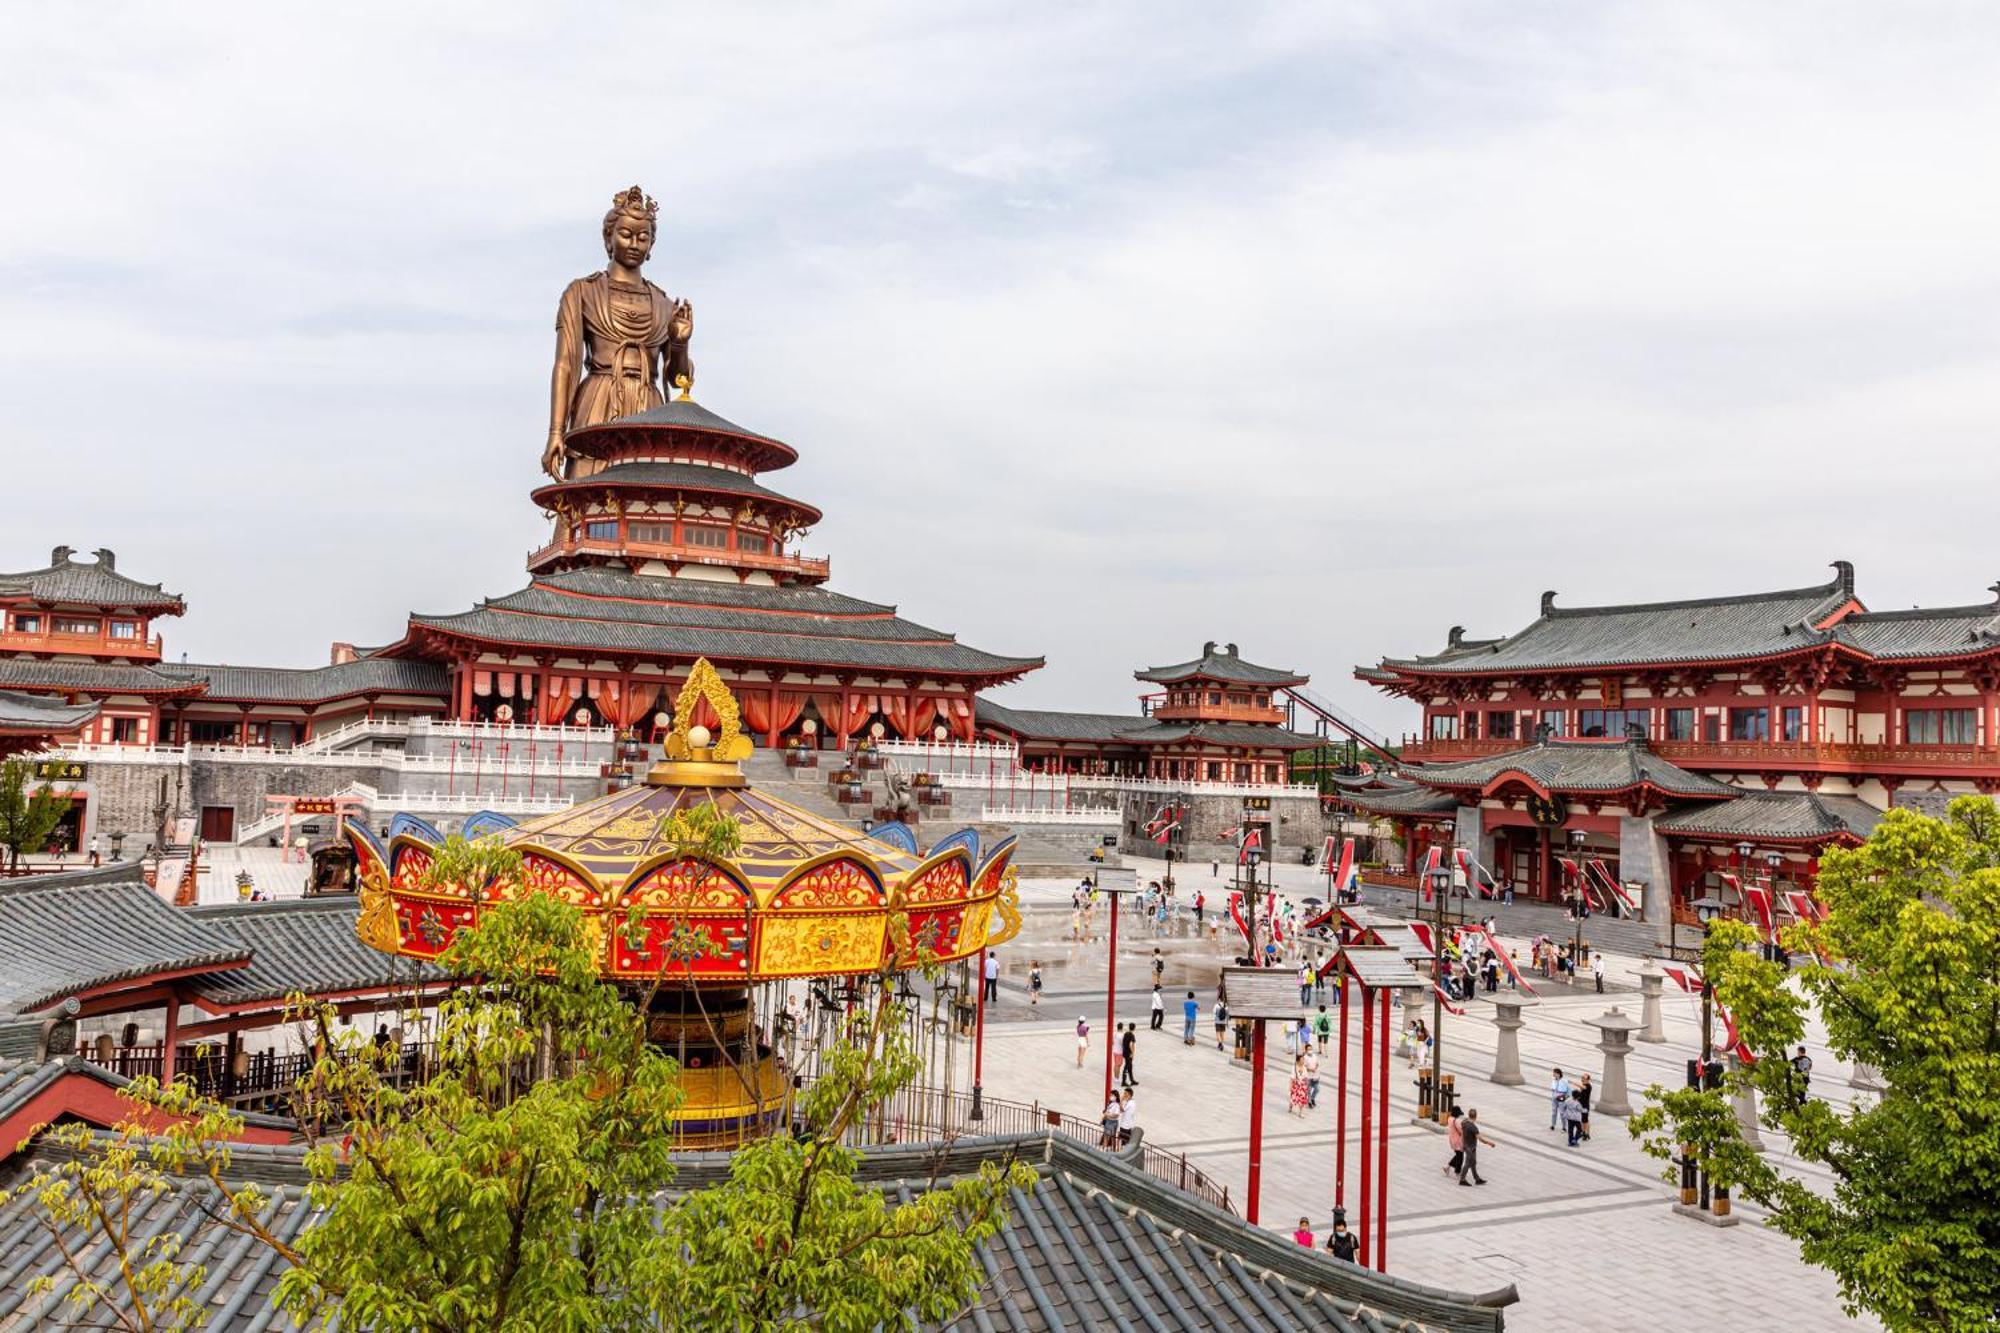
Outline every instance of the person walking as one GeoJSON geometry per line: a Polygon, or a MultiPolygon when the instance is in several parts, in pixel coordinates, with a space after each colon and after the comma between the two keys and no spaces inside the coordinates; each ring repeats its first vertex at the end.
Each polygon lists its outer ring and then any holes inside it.
{"type": "Polygon", "coordinates": [[[1101,1135],[1099,1147],[1112,1150],[1117,1144],[1121,1118],[1122,1104],[1121,1098],[1115,1095],[1107,1101],[1101,1116],[1101,1135]]]}
{"type": "Polygon", "coordinates": [[[1469,1184],[1482,1185],[1486,1183],[1477,1168],[1477,1152],[1480,1145],[1493,1146],[1491,1141],[1484,1138],[1479,1131],[1476,1107],[1466,1111],[1461,1124],[1461,1134],[1463,1145],[1463,1158],[1457,1182],[1463,1187],[1469,1184]]]}
{"type": "Polygon", "coordinates": [[[1298,1225],[1293,1234],[1293,1238],[1296,1243],[1310,1249],[1315,1247],[1316,1241],[1310,1226],[1309,1217],[1301,1216],[1298,1225]]]}
{"type": "Polygon", "coordinates": [[[1123,1059],[1122,1082],[1125,1087],[1135,1087],[1137,1082],[1135,1068],[1136,1046],[1136,1023],[1126,1024],[1121,1043],[1121,1051],[1123,1059]]]}
{"type": "Polygon", "coordinates": [[[1453,1107],[1448,1109],[1447,1131],[1448,1145],[1451,1150],[1451,1155],[1447,1163],[1442,1169],[1446,1175],[1456,1175],[1463,1165],[1464,1151],[1463,1124],[1458,1108],[1453,1107]]]}
{"type": "Polygon", "coordinates": [[[1043,975],[1040,960],[1035,960],[1032,964],[1029,976],[1030,1002],[1032,1008],[1038,1006],[1039,998],[1043,988],[1043,975]]]}
{"type": "Polygon", "coordinates": [[[1791,1073],[1790,1082],[1792,1087],[1794,1105],[1802,1104],[1809,1094],[1810,1086],[1810,1077],[1813,1063],[1804,1045],[1800,1045],[1795,1056],[1789,1062],[1791,1073]]]}
{"type": "Polygon", "coordinates": [[[1559,1067],[1554,1069],[1550,1086],[1551,1108],[1551,1120],[1549,1128],[1553,1130],[1557,1128],[1562,1116],[1562,1106],[1569,1098],[1571,1091],[1571,1085],[1559,1067]]]}
{"type": "Polygon", "coordinates": [[[1308,1104],[1308,1092],[1303,1055],[1294,1056],[1294,1066],[1289,1088],[1289,1114],[1295,1117],[1303,1118],[1308,1104]]]}
{"type": "Polygon", "coordinates": [[[1583,1115],[1579,1096],[1574,1094],[1561,1104],[1561,1117],[1566,1133],[1567,1147],[1576,1148],[1580,1142],[1583,1115]]]}
{"type": "Polygon", "coordinates": [[[1590,968],[1594,983],[1596,992],[1600,994],[1604,992],[1604,966],[1601,954],[1593,950],[1590,961],[1590,968]]]}
{"type": "Polygon", "coordinates": [[[1314,1003],[1324,1006],[1326,985],[1325,980],[1323,951],[1316,946],[1313,954],[1312,967],[1314,1003]]]}
{"type": "Polygon", "coordinates": [[[1409,1066],[1414,1068],[1421,1062],[1425,1062],[1431,1040],[1427,1025],[1421,1017],[1416,1017],[1413,1022],[1410,1032],[1409,1066]]]}
{"type": "Polygon", "coordinates": [[[1203,917],[1205,909],[1205,894],[1197,889],[1193,902],[1193,915],[1196,928],[1196,935],[1199,936],[1203,925],[1203,917]]]}
{"type": "Polygon", "coordinates": [[[1184,1045],[1195,1045],[1199,1008],[1194,991],[1188,990],[1183,1003],[1184,1033],[1184,1045]]]}
{"type": "Polygon", "coordinates": [[[1591,1075],[1587,1072],[1581,1074],[1572,1094],[1572,1099],[1577,1103],[1580,1113],[1580,1138],[1587,1141],[1591,1138],[1590,1108],[1593,1091],[1591,1075]]]}
{"type": "Polygon", "coordinates": [[[1336,1217],[1325,1246],[1335,1259],[1350,1262],[1355,1262],[1357,1249],[1355,1237],[1346,1224],[1344,1213],[1339,1213],[1336,1217]]]}
{"type": "Polygon", "coordinates": [[[1314,1035],[1318,1052],[1324,1056],[1330,1041],[1332,1022],[1326,1007],[1322,1002],[1313,1021],[1314,1035]]]}
{"type": "Polygon", "coordinates": [[[1001,967],[996,951],[988,951],[984,968],[985,999],[987,1003],[997,1003],[998,995],[998,983],[1001,967]]]}
{"type": "Polygon", "coordinates": [[[1228,1022],[1228,1010],[1226,1002],[1219,993],[1213,1005],[1213,1024],[1216,1048],[1219,1051],[1223,1050],[1228,1022]]]}
{"type": "Polygon", "coordinates": [[[1320,1058],[1316,1052],[1309,1049],[1304,1057],[1304,1072],[1307,1084],[1307,1109],[1316,1109],[1321,1080],[1320,1073],[1320,1058]]]}
{"type": "Polygon", "coordinates": [[[1300,995],[1300,1008],[1308,1008],[1312,1003],[1313,975],[1309,964],[1302,961],[1298,969],[1297,978],[1300,995]]]}
{"type": "Polygon", "coordinates": [[[1077,1022],[1076,1031],[1076,1067],[1081,1068],[1088,1052],[1090,1029],[1087,1018],[1080,1016],[1077,1022]]]}
{"type": "Polygon", "coordinates": [[[1151,964],[1152,978],[1156,987],[1160,985],[1163,981],[1165,961],[1157,945],[1152,952],[1151,964]]]}
{"type": "Polygon", "coordinates": [[[1164,1022],[1164,1000],[1160,986],[1157,982],[1153,986],[1150,998],[1150,1025],[1149,1030],[1162,1030],[1164,1022]]]}

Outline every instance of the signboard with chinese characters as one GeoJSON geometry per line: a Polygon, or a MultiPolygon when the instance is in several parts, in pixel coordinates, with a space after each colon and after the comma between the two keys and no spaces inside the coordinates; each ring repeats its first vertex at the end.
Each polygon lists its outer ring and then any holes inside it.
{"type": "Polygon", "coordinates": [[[41,782],[83,782],[88,780],[89,766],[86,761],[59,760],[37,760],[34,765],[34,780],[41,782]]]}

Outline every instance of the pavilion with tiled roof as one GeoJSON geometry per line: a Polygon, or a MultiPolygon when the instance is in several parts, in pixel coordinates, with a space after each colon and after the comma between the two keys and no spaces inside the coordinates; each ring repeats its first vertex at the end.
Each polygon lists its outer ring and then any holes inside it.
{"type": "Polygon", "coordinates": [[[1551,840],[1651,888],[1681,906],[1755,870],[1791,884],[1811,886],[1820,850],[1864,837],[1884,809],[1903,803],[1934,812],[1959,793],[2000,794],[2000,598],[1961,606],[1871,612],[1858,596],[1853,565],[1837,560],[1829,582],[1774,591],[1588,607],[1566,607],[1546,592],[1537,618],[1512,635],[1477,639],[1454,627],[1439,653],[1381,660],[1356,675],[1423,708],[1422,730],[1400,749],[1409,778],[1465,797],[1455,835],[1524,891],[1552,897],[1546,849],[1551,840]],[[1616,749],[1628,735],[1640,766],[1670,766],[1682,788],[1653,787],[1658,799],[1635,811],[1619,800],[1572,801],[1546,829],[1480,795],[1484,783],[1511,773],[1533,779],[1528,751],[1595,744],[1616,749]],[[1689,776],[1722,789],[1721,795],[1684,789],[1689,776]]]}
{"type": "Polygon", "coordinates": [[[982,697],[978,704],[978,719],[983,735],[1015,744],[1029,765],[1059,771],[1106,772],[1172,780],[1277,783],[1285,781],[1288,755],[1323,744],[1322,739],[1289,730],[1286,710],[1273,701],[1273,690],[1305,685],[1309,678],[1299,673],[1261,666],[1241,659],[1236,646],[1209,642],[1196,660],[1134,672],[1136,680],[1167,687],[1144,697],[1145,713],[1129,715],[1014,709],[982,697]]]}
{"type": "Polygon", "coordinates": [[[100,707],[94,702],[71,704],[45,696],[0,689],[0,757],[26,750],[40,750],[62,737],[74,735],[96,718],[100,707]]]}

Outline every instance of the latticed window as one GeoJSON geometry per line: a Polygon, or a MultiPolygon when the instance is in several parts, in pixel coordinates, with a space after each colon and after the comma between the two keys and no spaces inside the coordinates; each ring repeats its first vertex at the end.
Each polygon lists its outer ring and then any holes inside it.
{"type": "Polygon", "coordinates": [[[630,541],[666,545],[671,544],[673,540],[673,524],[669,521],[628,521],[628,534],[630,541]]]}
{"type": "Polygon", "coordinates": [[[1977,736],[1977,709],[1922,709],[1906,712],[1904,716],[1905,740],[1911,744],[1974,744],[1977,736]]]}
{"type": "Polygon", "coordinates": [[[1770,717],[1768,707],[1730,708],[1729,713],[1729,738],[1733,741],[1767,741],[1770,737],[1769,725],[1770,717]]]}
{"type": "Polygon", "coordinates": [[[1695,710],[1691,708],[1669,708],[1664,711],[1665,740],[1674,741],[1692,741],[1695,736],[1695,710]]]}
{"type": "Polygon", "coordinates": [[[686,545],[721,549],[728,547],[728,529],[717,525],[689,523],[684,526],[684,540],[686,545]]]}

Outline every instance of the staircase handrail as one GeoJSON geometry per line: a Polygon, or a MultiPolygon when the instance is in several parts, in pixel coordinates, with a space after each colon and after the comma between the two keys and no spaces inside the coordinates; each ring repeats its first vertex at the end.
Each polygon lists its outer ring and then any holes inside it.
{"type": "Polygon", "coordinates": [[[1386,733],[1357,719],[1315,692],[1303,686],[1286,686],[1279,689],[1311,713],[1361,744],[1365,745],[1386,756],[1393,754],[1393,746],[1386,733]]]}

